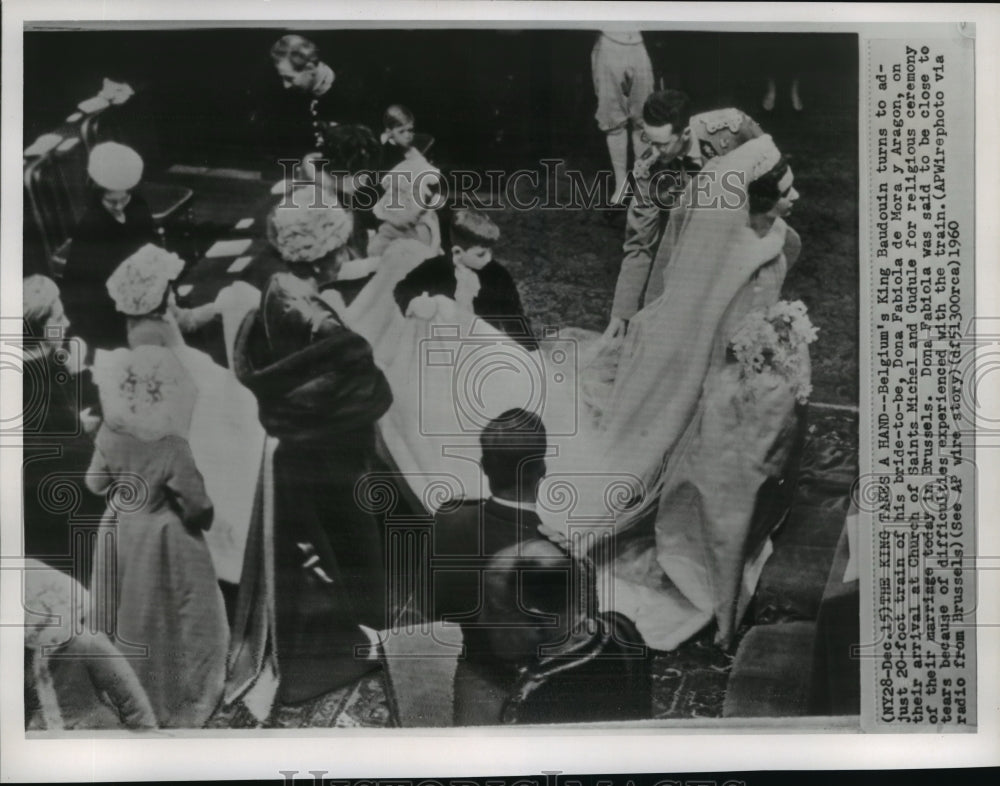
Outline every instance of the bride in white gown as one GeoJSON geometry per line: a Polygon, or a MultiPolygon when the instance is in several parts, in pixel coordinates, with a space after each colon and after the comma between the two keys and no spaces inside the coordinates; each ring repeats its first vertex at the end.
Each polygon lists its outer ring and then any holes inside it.
{"type": "Polygon", "coordinates": [[[598,513],[609,530],[619,534],[602,583],[603,604],[633,618],[649,645],[670,650],[715,619],[719,644],[728,645],[770,551],[766,533],[750,533],[758,489],[768,477],[781,476],[796,427],[796,401],[808,396],[808,343],[815,336],[802,308],[777,305],[787,270],[799,255],[800,241],[782,218],[796,198],[790,171],[770,137],[764,135],[709,163],[686,195],[687,202],[673,211],[660,253],[669,254],[662,295],[633,318],[612,389],[592,443],[549,463],[555,474],[577,475],[575,510],[549,521],[572,536],[573,522],[598,513]],[[770,346],[736,346],[746,363],[733,356],[734,339],[760,323],[769,331],[773,322],[784,325],[770,346]],[[629,493],[606,494],[617,478],[627,478],[629,493]],[[770,195],[754,196],[756,180],[770,187],[770,195]]]}

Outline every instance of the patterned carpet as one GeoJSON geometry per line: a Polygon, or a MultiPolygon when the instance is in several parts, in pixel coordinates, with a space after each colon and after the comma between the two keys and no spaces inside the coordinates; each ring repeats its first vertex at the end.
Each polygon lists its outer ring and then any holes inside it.
{"type": "Polygon", "coordinates": [[[260,723],[239,701],[227,708],[220,709],[207,724],[205,728],[246,729],[262,728],[269,729],[319,728],[378,728],[395,726],[390,707],[388,692],[385,682],[384,674],[381,670],[362,678],[352,685],[329,693],[310,701],[294,705],[277,705],[266,722],[260,723]]]}
{"type": "Polygon", "coordinates": [[[653,660],[653,716],[658,719],[683,719],[720,717],[733,656],[716,646],[713,641],[715,628],[709,628],[671,652],[657,654],[653,660]]]}

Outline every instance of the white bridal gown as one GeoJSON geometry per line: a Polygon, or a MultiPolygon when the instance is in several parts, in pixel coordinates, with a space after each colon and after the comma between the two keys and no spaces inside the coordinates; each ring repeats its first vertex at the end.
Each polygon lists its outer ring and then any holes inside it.
{"type": "MultiPolygon", "coordinates": [[[[460,282],[455,298],[419,298],[404,318],[391,295],[395,285],[430,253],[416,241],[397,241],[385,251],[377,274],[345,312],[346,323],[368,340],[393,389],[394,405],[379,423],[382,438],[411,490],[429,512],[453,497],[478,498],[490,493],[479,467],[479,433],[488,420],[515,406],[539,412],[546,427],[549,447],[548,473],[539,490],[539,513],[548,528],[588,547],[602,566],[599,590],[604,608],[620,611],[635,621],[650,647],[670,650],[716,619],[720,644],[729,644],[770,551],[768,533],[750,533],[757,492],[766,478],[780,476],[795,430],[795,396],[791,383],[766,371],[753,381],[754,396],[725,355],[731,337],[749,312],[776,303],[788,268],[798,253],[798,237],[779,218],[763,237],[751,230],[745,202],[734,210],[731,193],[720,208],[674,209],[661,253],[668,253],[663,295],[634,317],[620,358],[608,355],[587,331],[567,331],[532,354],[472,314],[473,288],[460,282]],[[617,552],[594,551],[601,543],[617,552]]],[[[726,179],[727,187],[752,181],[777,151],[766,135],[708,163],[705,172],[741,172],[743,179],[726,179]]]]}

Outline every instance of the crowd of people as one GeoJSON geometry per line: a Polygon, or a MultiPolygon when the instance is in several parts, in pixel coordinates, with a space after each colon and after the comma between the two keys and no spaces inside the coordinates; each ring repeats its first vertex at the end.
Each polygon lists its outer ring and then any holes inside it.
{"type": "MultiPolygon", "coordinates": [[[[428,622],[461,624],[467,657],[481,676],[464,707],[492,708],[485,714],[455,712],[461,722],[645,718],[650,710],[649,649],[670,649],[713,622],[720,646],[728,646],[754,589],[793,472],[809,385],[808,345],[816,335],[801,304],[781,301],[781,286],[802,245],[785,220],[798,196],[790,167],[772,139],[745,113],[730,107],[692,116],[685,93],[646,89],[645,64],[627,64],[629,92],[623,108],[611,100],[614,64],[637,52],[634,38],[603,34],[593,55],[599,115],[619,181],[615,199],[628,204],[624,254],[606,332],[574,331],[575,363],[565,364],[566,346],[533,332],[514,278],[494,253],[503,246],[499,228],[487,213],[444,202],[426,138],[415,132],[414,112],[398,104],[387,107],[381,138],[365,126],[335,122],[338,108],[325,102],[336,76],[307,38],[285,35],[271,50],[277,76],[302,101],[299,114],[273,119],[271,162],[290,160],[267,221],[267,238],[283,266],[261,290],[237,281],[208,303],[182,308],[175,290],[191,266],[159,245],[149,210],[136,192],[144,165],[136,151],[110,140],[92,148],[88,170],[94,194],[60,283],[39,274],[24,279],[26,397],[44,395],[41,421],[25,441],[24,508],[25,555],[73,575],[64,585],[83,598],[96,632],[87,646],[115,650],[129,709],[114,720],[130,727],[201,727],[221,703],[240,701],[264,719],[273,705],[313,699],[381,666],[381,647],[395,621],[388,590],[412,569],[388,558],[387,515],[363,491],[373,477],[391,476],[398,504],[433,524],[433,555],[452,567],[428,574],[430,602],[418,610],[428,622]],[[52,505],[52,469],[77,481],[75,516],[103,516],[94,538],[73,539],[67,512],[52,505]],[[188,337],[222,327],[229,367],[191,345],[188,337]],[[470,393],[463,350],[494,371],[515,365],[538,373],[481,374],[470,393]],[[580,533],[595,522],[615,540],[612,555],[597,553],[580,533]],[[634,171],[624,173],[625,128],[636,144],[634,171]],[[57,460],[30,461],[27,453],[57,442],[57,460]],[[573,489],[573,510],[552,503],[567,482],[573,489]],[[584,683],[591,696],[584,716],[578,693],[584,683]]],[[[73,727],[54,692],[73,690],[73,679],[103,696],[92,672],[56,680],[39,666],[26,672],[44,716],[73,727]]],[[[24,644],[33,664],[49,663],[54,648],[81,645],[66,640],[24,644]]],[[[77,727],[99,722],[80,712],[77,727]]]]}

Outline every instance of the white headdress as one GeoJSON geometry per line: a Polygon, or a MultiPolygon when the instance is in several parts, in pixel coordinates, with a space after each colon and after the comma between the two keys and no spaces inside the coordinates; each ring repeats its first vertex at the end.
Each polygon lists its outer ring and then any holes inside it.
{"type": "Polygon", "coordinates": [[[162,304],[170,283],[180,275],[184,267],[184,262],[180,257],[153,244],[147,244],[123,261],[106,282],[107,291],[115,302],[118,311],[129,316],[141,316],[151,313],[162,304]]]}
{"type": "Polygon", "coordinates": [[[745,152],[755,154],[749,173],[750,182],[755,181],[773,169],[779,162],[781,154],[770,135],[763,136],[750,140],[743,145],[745,152]]]}
{"type": "Polygon", "coordinates": [[[340,206],[320,204],[317,208],[312,206],[319,195],[311,188],[298,188],[289,195],[290,204],[284,202],[275,207],[268,219],[268,239],[287,263],[312,263],[346,245],[353,229],[352,215],[340,206]]]}
{"type": "Polygon", "coordinates": [[[31,559],[26,561],[26,569],[24,573],[24,600],[25,618],[24,643],[26,648],[39,649],[44,646],[57,646],[67,642],[74,634],[83,617],[86,606],[87,590],[64,572],[52,568],[37,560],[31,559]]]}
{"type": "Polygon", "coordinates": [[[144,165],[142,159],[136,151],[129,147],[115,142],[105,142],[97,145],[91,150],[88,162],[88,175],[99,186],[110,191],[127,191],[135,187],[141,181],[144,165]]]}
{"type": "Polygon", "coordinates": [[[24,575],[24,647],[34,653],[32,660],[33,680],[46,728],[50,730],[62,729],[64,724],[54,683],[43,648],[60,646],[67,643],[83,628],[85,612],[89,605],[87,590],[70,576],[37,560],[31,559],[26,561],[24,575]]]}

